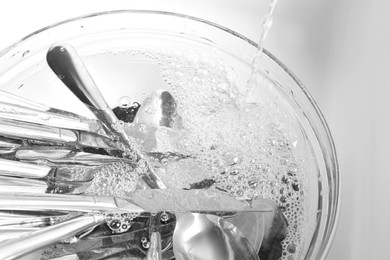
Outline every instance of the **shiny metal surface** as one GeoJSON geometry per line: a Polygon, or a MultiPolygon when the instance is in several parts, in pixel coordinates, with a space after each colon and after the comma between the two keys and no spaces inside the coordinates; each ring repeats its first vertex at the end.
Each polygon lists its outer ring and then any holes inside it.
{"type": "MultiPolygon", "coordinates": [[[[42,110],[36,108],[36,106],[30,107],[25,104],[6,103],[0,101],[0,118],[6,120],[13,120],[49,126],[57,127],[66,129],[69,128],[76,130],[79,130],[93,132],[98,132],[103,130],[101,123],[95,120],[89,119],[80,116],[72,115],[68,115],[71,113],[64,111],[50,112],[50,109],[42,111],[42,110]]],[[[0,91],[0,97],[6,92],[0,91]]],[[[33,103],[31,100],[29,104],[33,103]]]]}
{"type": "MultiPolygon", "coordinates": [[[[74,48],[68,45],[54,45],[47,53],[47,61],[50,67],[53,71],[72,92],[84,103],[105,126],[110,133],[120,137],[122,142],[131,151],[129,151],[135,158],[136,162],[143,160],[142,157],[134,147],[132,142],[120,126],[117,118],[103,97],[82,61],[74,48]]],[[[152,188],[166,188],[158,176],[154,173],[150,167],[147,167],[147,171],[143,176],[144,181],[152,188]]]]}
{"type": "Polygon", "coordinates": [[[157,189],[151,189],[147,190],[138,190],[127,200],[111,197],[54,194],[0,193],[0,210],[38,210],[43,211],[47,210],[88,212],[107,211],[125,211],[134,213],[147,212],[161,212],[166,211],[174,213],[189,212],[213,212],[222,214],[225,212],[268,212],[272,210],[269,205],[265,203],[257,205],[256,208],[250,206],[244,201],[239,201],[225,193],[216,191],[200,190],[175,190],[165,189],[161,190],[157,189]]]}
{"type": "Polygon", "coordinates": [[[34,194],[4,193],[0,195],[0,210],[12,210],[37,211],[35,210],[44,211],[51,211],[55,210],[60,211],[96,212],[100,211],[127,212],[143,212],[144,210],[138,206],[125,200],[112,197],[83,196],[52,194],[34,194]]]}
{"type": "Polygon", "coordinates": [[[9,140],[0,140],[0,154],[5,154],[14,152],[16,150],[21,147],[21,144],[18,142],[13,141],[9,140]]]}
{"type": "Polygon", "coordinates": [[[23,177],[26,178],[44,178],[50,173],[51,169],[50,167],[43,165],[38,165],[26,163],[15,161],[3,159],[0,159],[0,175],[3,176],[23,177]]]}
{"type": "MultiPolygon", "coordinates": [[[[273,211],[262,212],[260,211],[258,212],[241,212],[231,217],[227,216],[226,219],[232,224],[238,228],[241,232],[250,242],[256,252],[259,252],[263,242],[264,238],[264,232],[265,226],[269,223],[267,217],[269,218],[273,215],[273,211]]],[[[251,201],[251,207],[256,208],[260,208],[265,207],[261,205],[267,204],[269,210],[274,205],[267,200],[257,198],[251,201]]],[[[270,219],[271,223],[272,223],[272,218],[270,219]]]]}
{"type": "Polygon", "coordinates": [[[64,222],[59,224],[55,225],[30,233],[27,235],[13,239],[8,240],[0,243],[0,259],[6,260],[17,259],[27,254],[35,251],[56,241],[65,239],[83,231],[91,228],[100,224],[104,222],[104,217],[101,215],[96,215],[94,216],[81,216],[64,222]]]}
{"type": "Polygon", "coordinates": [[[22,161],[29,162],[35,162],[39,160],[45,160],[57,164],[66,164],[89,165],[93,166],[96,165],[102,165],[107,163],[116,162],[125,162],[132,163],[131,161],[124,158],[122,158],[104,155],[85,152],[79,151],[81,152],[76,151],[73,149],[66,149],[62,147],[57,147],[54,146],[50,147],[29,147],[17,150],[15,154],[15,158],[22,161]]]}
{"type": "Polygon", "coordinates": [[[206,214],[184,214],[180,215],[177,215],[177,223],[173,237],[173,247],[176,260],[244,260],[259,260],[257,253],[249,242],[236,227],[224,219],[217,216],[206,214]]]}
{"type": "Polygon", "coordinates": [[[29,108],[33,110],[42,111],[49,111],[51,108],[42,104],[17,96],[5,91],[1,90],[0,91],[0,102],[3,103],[13,104],[19,106],[29,108]]]}
{"type": "Polygon", "coordinates": [[[147,254],[146,260],[162,260],[161,240],[161,236],[159,232],[153,232],[150,238],[150,247],[147,254]]]}
{"type": "Polygon", "coordinates": [[[0,227],[0,243],[4,241],[17,238],[36,231],[40,230],[42,228],[36,227],[0,227]]]}
{"type": "Polygon", "coordinates": [[[88,146],[107,149],[118,149],[118,144],[114,143],[112,139],[106,136],[95,133],[82,131],[59,128],[43,125],[35,124],[31,124],[23,121],[3,119],[0,116],[0,123],[2,127],[0,131],[1,136],[19,140],[27,139],[27,140],[47,142],[52,143],[57,143],[78,145],[83,147],[88,146]]]}
{"type": "Polygon", "coordinates": [[[21,122],[11,121],[7,121],[0,119],[0,123],[2,127],[0,129],[0,135],[6,137],[21,139],[19,138],[46,141],[57,143],[58,142],[60,143],[77,142],[77,135],[72,131],[65,129],[55,128],[30,124],[21,122]]]}
{"type": "Polygon", "coordinates": [[[0,176],[0,189],[1,193],[32,193],[43,194],[45,193],[47,188],[47,184],[45,181],[32,179],[18,178],[4,176],[0,176]]]}

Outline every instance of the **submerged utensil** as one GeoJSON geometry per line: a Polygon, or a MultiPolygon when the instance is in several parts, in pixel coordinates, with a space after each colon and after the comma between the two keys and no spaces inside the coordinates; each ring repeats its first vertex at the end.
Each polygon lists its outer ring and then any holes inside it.
{"type": "Polygon", "coordinates": [[[31,106],[32,101],[24,101],[29,102],[30,106],[26,106],[23,104],[18,104],[3,102],[1,100],[1,96],[4,92],[0,90],[0,118],[4,120],[20,121],[30,123],[61,128],[68,129],[85,131],[89,132],[98,133],[104,135],[105,133],[102,125],[99,121],[72,114],[66,111],[58,110],[57,113],[50,112],[49,113],[50,109],[46,110],[36,109],[40,104],[35,105],[31,106]]]}
{"type": "Polygon", "coordinates": [[[101,122],[81,116],[69,112],[48,107],[43,105],[14,95],[0,90],[0,120],[4,126],[0,131],[1,136],[12,138],[11,140],[4,140],[0,141],[1,153],[8,153],[16,150],[22,145],[13,139],[19,139],[36,140],[46,142],[68,143],[73,142],[73,145],[84,146],[89,146],[107,149],[119,149],[118,145],[108,136],[101,122]]]}
{"type": "MultiPolygon", "coordinates": [[[[82,131],[65,129],[42,125],[27,123],[27,122],[12,120],[4,120],[0,118],[0,123],[2,127],[0,129],[0,136],[18,140],[26,140],[39,141],[43,144],[53,145],[54,144],[66,144],[72,146],[83,148],[84,147],[91,147],[102,148],[108,150],[120,150],[117,143],[115,143],[112,139],[105,136],[94,133],[82,131]]],[[[16,148],[9,148],[12,149],[16,148]]]]}
{"type": "Polygon", "coordinates": [[[69,45],[53,45],[47,53],[47,60],[48,64],[53,71],[62,81],[91,111],[104,125],[109,132],[115,136],[119,136],[123,144],[128,148],[128,152],[132,158],[134,158],[136,162],[142,161],[142,164],[146,164],[145,171],[142,178],[151,188],[165,188],[165,186],[157,175],[152,170],[139,152],[134,147],[133,141],[131,140],[120,126],[119,121],[109,106],[100,92],[84,64],[74,48],[69,45]]]}
{"type": "Polygon", "coordinates": [[[0,210],[4,210],[43,211],[65,211],[88,212],[130,212],[139,213],[145,211],[137,205],[126,200],[113,197],[88,196],[74,195],[48,194],[8,193],[0,193],[0,210]]]}
{"type": "MultiPolygon", "coordinates": [[[[4,241],[17,238],[32,232],[40,230],[42,228],[36,227],[0,227],[0,244],[4,241]]],[[[1,247],[0,249],[1,251],[1,247]]]]}
{"type": "Polygon", "coordinates": [[[0,160],[0,175],[5,176],[21,177],[28,178],[44,178],[50,173],[51,169],[50,167],[43,165],[38,165],[9,160],[1,159],[0,160]]]}
{"type": "Polygon", "coordinates": [[[217,216],[208,214],[196,214],[187,214],[177,215],[177,222],[173,237],[173,249],[176,260],[244,260],[259,260],[257,253],[253,248],[251,244],[234,225],[230,223],[226,220],[217,216]]]}
{"type": "MultiPolygon", "coordinates": [[[[60,163],[56,164],[46,160],[47,165],[38,164],[43,158],[37,158],[34,162],[37,164],[10,160],[0,159],[0,186],[4,186],[4,190],[0,190],[0,192],[10,191],[13,192],[27,192],[21,189],[11,190],[6,186],[9,185],[14,187],[21,186],[20,188],[24,188],[27,186],[37,187],[35,186],[45,186],[51,190],[62,185],[64,186],[87,185],[93,180],[95,173],[99,171],[100,165],[118,161],[116,160],[111,160],[112,157],[101,156],[97,155],[95,159],[93,155],[87,156],[86,165],[79,161],[75,162],[73,157],[67,159],[68,164],[64,164],[60,163]],[[33,181],[29,179],[40,179],[40,181],[33,181]],[[95,161],[89,161],[88,158],[93,159],[95,161]]],[[[22,158],[26,158],[23,155],[22,158]]]]}
{"type": "Polygon", "coordinates": [[[101,224],[106,220],[103,215],[88,215],[86,216],[80,216],[56,225],[50,226],[17,238],[4,241],[0,243],[0,259],[5,260],[19,259],[21,257],[55,242],[59,240],[65,239],[101,224]]]}
{"type": "Polygon", "coordinates": [[[71,181],[65,180],[69,177],[69,173],[61,173],[52,179],[51,176],[49,178],[45,178],[45,180],[39,179],[40,180],[23,178],[14,177],[0,176],[0,194],[5,193],[12,194],[16,193],[39,194],[51,193],[68,194],[82,194],[88,189],[92,182],[87,180],[75,180],[71,181]]]}
{"type": "Polygon", "coordinates": [[[21,141],[13,140],[9,140],[4,138],[2,141],[0,138],[0,155],[12,153],[22,146],[21,141]]]}
{"type": "Polygon", "coordinates": [[[154,232],[151,234],[150,241],[150,247],[147,254],[146,259],[149,260],[160,260],[162,259],[161,240],[161,236],[159,232],[154,232]]]}
{"type": "Polygon", "coordinates": [[[37,162],[40,160],[44,160],[52,163],[58,165],[64,164],[96,166],[114,162],[119,162],[132,163],[131,160],[124,158],[116,157],[105,155],[85,152],[74,149],[59,146],[39,147],[26,147],[18,150],[15,154],[15,158],[21,161],[28,162],[37,162]]]}
{"type": "Polygon", "coordinates": [[[43,194],[46,192],[47,188],[47,184],[45,181],[32,179],[18,178],[4,176],[0,176],[0,192],[3,193],[14,193],[23,192],[33,194],[43,194]]]}
{"type": "Polygon", "coordinates": [[[57,115],[61,115],[70,118],[82,118],[81,116],[71,112],[58,109],[47,106],[40,103],[38,103],[29,99],[26,99],[21,97],[2,90],[0,90],[0,102],[5,103],[12,104],[20,106],[27,108],[44,112],[53,113],[57,115]]]}
{"type": "Polygon", "coordinates": [[[37,210],[44,211],[66,211],[89,212],[98,212],[103,211],[110,212],[123,212],[132,213],[151,212],[151,213],[164,211],[173,213],[192,212],[202,212],[223,214],[227,212],[268,212],[273,209],[266,203],[259,203],[255,208],[251,207],[246,201],[239,201],[224,192],[205,190],[192,190],[150,189],[148,190],[137,190],[128,200],[112,197],[92,196],[52,194],[4,193],[0,193],[0,210],[16,210],[33,211],[37,210]]]}

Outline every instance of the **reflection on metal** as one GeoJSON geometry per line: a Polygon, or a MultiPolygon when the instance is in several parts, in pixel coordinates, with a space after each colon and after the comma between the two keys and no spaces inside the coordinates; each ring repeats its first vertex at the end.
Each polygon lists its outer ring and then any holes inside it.
{"type": "Polygon", "coordinates": [[[150,247],[148,251],[146,259],[149,260],[162,260],[161,240],[161,236],[159,232],[153,232],[150,238],[150,247]]]}
{"type": "Polygon", "coordinates": [[[21,122],[11,121],[7,121],[0,119],[0,123],[2,127],[0,129],[0,135],[5,137],[16,138],[30,139],[58,143],[77,142],[77,135],[73,132],[69,130],[49,127],[45,126],[35,125],[21,122]]]}
{"type": "Polygon", "coordinates": [[[42,165],[38,165],[26,163],[15,161],[10,160],[0,159],[0,176],[11,176],[15,177],[34,178],[43,178],[47,176],[51,170],[51,168],[47,166],[42,165]]]}
{"type": "MultiPolygon", "coordinates": [[[[69,112],[63,111],[58,110],[57,113],[39,110],[33,107],[29,107],[24,104],[19,104],[2,102],[0,101],[0,119],[5,120],[17,121],[61,128],[77,130],[97,133],[102,131],[102,126],[100,122],[95,120],[88,119],[77,115],[69,116],[69,112]]],[[[5,92],[0,91],[0,98],[1,100],[1,94],[5,92]]]]}
{"type": "Polygon", "coordinates": [[[0,243],[0,259],[5,260],[18,259],[23,256],[53,243],[70,237],[85,230],[103,223],[105,218],[101,215],[96,215],[94,216],[80,216],[62,223],[55,225],[30,233],[27,235],[13,239],[7,240],[0,243]]]}
{"type": "MultiPolygon", "coordinates": [[[[47,60],[48,64],[53,71],[72,92],[85,104],[104,125],[111,134],[119,136],[123,144],[125,144],[135,158],[137,162],[141,160],[146,162],[134,147],[133,143],[121,127],[117,118],[103,97],[89,73],[82,60],[72,46],[66,45],[55,45],[47,52],[47,60]]],[[[153,172],[151,168],[148,167],[142,179],[152,188],[165,188],[165,186],[157,175],[153,172]]]]}
{"type": "Polygon", "coordinates": [[[177,223],[173,237],[173,248],[176,260],[204,260],[208,259],[219,260],[259,260],[257,253],[249,242],[234,225],[223,219],[217,216],[206,214],[184,214],[177,216],[177,223]]]}
{"type": "Polygon", "coordinates": [[[121,212],[128,212],[137,213],[145,211],[138,206],[125,200],[112,197],[82,196],[51,194],[31,194],[5,193],[0,195],[0,210],[16,210],[33,211],[37,210],[42,211],[67,211],[90,212],[106,211],[121,212]]]}

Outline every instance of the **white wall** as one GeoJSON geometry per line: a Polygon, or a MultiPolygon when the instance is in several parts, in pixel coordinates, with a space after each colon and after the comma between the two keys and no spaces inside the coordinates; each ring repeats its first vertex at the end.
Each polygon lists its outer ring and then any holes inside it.
{"type": "MultiPolygon", "coordinates": [[[[387,164],[390,159],[390,140],[388,136],[390,132],[390,15],[390,1],[382,0],[340,0],[336,1],[322,0],[279,0],[273,27],[265,46],[285,63],[304,83],[317,101],[325,116],[333,133],[339,155],[343,185],[343,200],[338,230],[328,260],[349,259],[390,259],[387,247],[390,230],[390,210],[386,198],[390,198],[387,192],[390,181],[390,168],[387,164]]],[[[72,17],[97,11],[134,8],[147,8],[149,4],[155,4],[158,9],[180,11],[192,14],[199,12],[206,18],[214,17],[216,21],[238,30],[253,38],[258,38],[259,33],[258,26],[264,11],[265,0],[200,0],[196,1],[182,0],[145,0],[141,1],[121,0],[100,1],[86,0],[81,1],[71,0],[64,1],[42,0],[2,0],[0,11],[0,49],[29,33],[49,24],[72,17]],[[201,3],[201,10],[197,10],[193,2],[201,3]]]]}

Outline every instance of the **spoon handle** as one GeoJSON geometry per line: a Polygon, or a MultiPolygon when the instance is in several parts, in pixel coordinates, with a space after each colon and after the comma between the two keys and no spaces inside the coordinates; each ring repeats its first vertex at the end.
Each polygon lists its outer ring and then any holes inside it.
{"type": "MultiPolygon", "coordinates": [[[[51,68],[68,88],[85,104],[92,108],[96,108],[101,110],[105,110],[109,107],[81,59],[74,48],[69,45],[66,44],[62,45],[55,45],[51,47],[47,54],[47,62],[51,68]]],[[[115,120],[115,114],[113,118],[115,120]]]]}
{"type": "Polygon", "coordinates": [[[72,46],[65,44],[61,45],[55,45],[50,48],[47,54],[47,60],[48,64],[53,71],[70,90],[84,103],[107,128],[112,134],[118,134],[114,126],[118,120],[117,118],[105,100],[78,54],[72,46]]]}
{"type": "Polygon", "coordinates": [[[101,212],[140,213],[145,211],[135,204],[119,198],[98,196],[78,195],[46,194],[13,193],[0,193],[0,211],[59,211],[90,212],[101,212]]]}
{"type": "Polygon", "coordinates": [[[47,60],[48,64],[53,71],[62,81],[95,115],[106,127],[112,134],[120,137],[124,145],[128,148],[131,155],[137,162],[142,160],[147,169],[142,179],[152,188],[166,188],[166,187],[161,180],[152,170],[143,159],[142,155],[138,153],[134,147],[133,143],[121,127],[117,127],[119,121],[109,106],[100,92],[80,57],[76,51],[72,46],[64,44],[65,45],[55,45],[50,48],[47,54],[47,60]]]}

